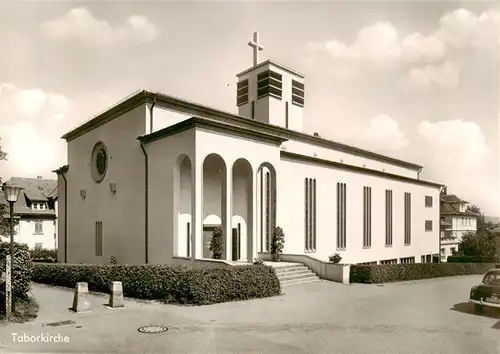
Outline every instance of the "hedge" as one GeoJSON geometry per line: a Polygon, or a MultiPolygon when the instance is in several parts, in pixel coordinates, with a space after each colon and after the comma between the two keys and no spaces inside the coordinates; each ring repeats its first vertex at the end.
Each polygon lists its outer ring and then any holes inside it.
{"type": "Polygon", "coordinates": [[[448,256],[447,258],[447,262],[452,263],[496,263],[498,262],[498,258],[493,256],[468,256],[462,255],[458,256],[448,256]]]}
{"type": "Polygon", "coordinates": [[[33,262],[53,263],[57,262],[57,250],[53,250],[38,248],[34,248],[36,249],[30,250],[31,257],[33,262]]]}
{"type": "MultiPolygon", "coordinates": [[[[30,284],[33,268],[29,251],[27,245],[23,244],[14,243],[13,281],[13,293],[15,301],[25,301],[29,299],[30,284]]],[[[6,266],[6,255],[10,255],[10,242],[0,242],[0,273],[5,272],[6,266]]],[[[5,281],[0,286],[0,310],[3,314],[5,307],[5,281]]]]}
{"type": "Polygon", "coordinates": [[[484,274],[488,269],[495,268],[495,263],[415,263],[413,264],[399,264],[377,265],[370,266],[366,265],[352,265],[350,268],[350,283],[379,283],[425,279],[441,277],[480,274],[484,274]]]}
{"type": "Polygon", "coordinates": [[[237,266],[222,268],[211,268],[205,267],[199,269],[185,266],[155,265],[77,265],[56,263],[49,264],[35,263],[32,280],[36,282],[74,288],[77,282],[87,282],[90,291],[108,292],[111,281],[122,281],[124,296],[136,298],[160,300],[167,303],[173,303],[203,305],[230,301],[269,297],[279,295],[281,291],[279,281],[273,268],[262,265],[237,266]]]}

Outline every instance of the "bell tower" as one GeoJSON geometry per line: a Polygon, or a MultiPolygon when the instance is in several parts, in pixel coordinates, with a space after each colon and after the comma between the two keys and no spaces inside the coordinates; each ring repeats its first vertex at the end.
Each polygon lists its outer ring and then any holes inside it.
{"type": "Polygon", "coordinates": [[[239,115],[249,119],[298,131],[303,131],[303,112],[305,101],[305,88],[303,75],[289,68],[270,60],[259,63],[257,54],[264,49],[259,42],[259,34],[255,30],[252,41],[247,43],[253,50],[253,66],[246,70],[236,75],[238,79],[236,100],[239,115]]]}

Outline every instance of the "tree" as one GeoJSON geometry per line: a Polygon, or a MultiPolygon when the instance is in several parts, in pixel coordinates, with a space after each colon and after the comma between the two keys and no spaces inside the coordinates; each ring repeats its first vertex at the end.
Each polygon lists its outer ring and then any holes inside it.
{"type": "Polygon", "coordinates": [[[224,250],[224,237],[223,232],[221,227],[217,227],[213,230],[212,235],[212,237],[210,241],[209,250],[212,251],[213,257],[213,259],[222,259],[222,257],[224,250]]]}
{"type": "MultiPolygon", "coordinates": [[[[1,202],[0,203],[0,236],[6,236],[10,235],[10,233],[9,210],[8,205],[1,202]]],[[[4,150],[3,152],[1,145],[0,146],[0,161],[6,161],[7,159],[7,154],[4,150]]],[[[0,186],[2,183],[2,178],[0,175],[0,186]]],[[[2,201],[3,199],[4,198],[0,198],[2,201]]]]}
{"type": "Polygon", "coordinates": [[[494,223],[488,221],[487,222],[484,215],[481,211],[480,208],[476,205],[470,205],[465,209],[468,211],[477,214],[477,232],[480,233],[490,230],[499,225],[494,223]]]}
{"type": "Polygon", "coordinates": [[[458,251],[460,255],[471,256],[483,256],[490,257],[495,256],[496,252],[496,239],[495,235],[490,232],[486,230],[486,231],[477,232],[476,234],[470,233],[463,236],[458,246],[458,251]]]}

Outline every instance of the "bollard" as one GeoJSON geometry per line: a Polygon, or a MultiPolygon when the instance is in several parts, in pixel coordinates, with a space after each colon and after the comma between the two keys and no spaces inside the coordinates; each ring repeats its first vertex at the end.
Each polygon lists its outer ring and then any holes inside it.
{"type": "Polygon", "coordinates": [[[122,283],[118,281],[114,281],[116,282],[112,282],[110,286],[110,290],[109,307],[114,308],[124,307],[124,305],[122,283]]]}
{"type": "Polygon", "coordinates": [[[78,313],[83,312],[89,312],[90,310],[90,304],[88,298],[88,284],[85,282],[78,282],[76,285],[74,295],[73,305],[72,310],[78,313]]]}

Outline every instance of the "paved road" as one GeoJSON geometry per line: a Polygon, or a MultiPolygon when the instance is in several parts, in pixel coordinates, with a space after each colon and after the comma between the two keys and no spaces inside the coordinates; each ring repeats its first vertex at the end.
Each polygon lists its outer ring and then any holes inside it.
{"type": "Polygon", "coordinates": [[[93,311],[87,314],[72,314],[65,309],[72,304],[72,292],[38,285],[34,289],[42,308],[38,319],[31,323],[0,326],[0,353],[55,352],[190,353],[426,353],[500,353],[500,311],[488,310],[482,315],[476,315],[466,301],[470,286],[479,280],[478,275],[383,285],[344,285],[327,282],[299,285],[285,288],[285,295],[273,298],[199,307],[184,307],[127,300],[125,309],[115,310],[104,308],[107,297],[91,296],[93,311]],[[67,336],[70,343],[14,343],[12,332],[30,335],[46,334],[67,336]],[[136,330],[143,325],[165,325],[170,329],[164,334],[141,334],[136,330]],[[55,327],[42,326],[48,322],[71,320],[76,323],[55,327]]]}

